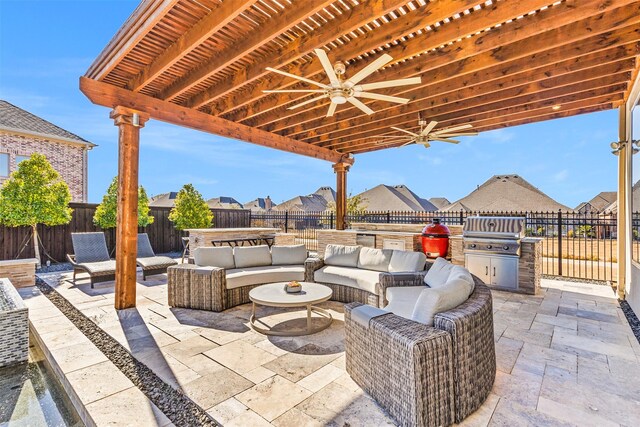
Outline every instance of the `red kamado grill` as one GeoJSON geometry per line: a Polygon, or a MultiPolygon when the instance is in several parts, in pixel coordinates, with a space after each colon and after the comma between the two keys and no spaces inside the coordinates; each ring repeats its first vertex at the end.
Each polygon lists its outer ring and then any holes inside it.
{"type": "Polygon", "coordinates": [[[450,230],[444,225],[440,223],[440,218],[434,218],[431,224],[427,225],[422,232],[422,245],[423,251],[428,258],[446,257],[448,251],[450,230]]]}

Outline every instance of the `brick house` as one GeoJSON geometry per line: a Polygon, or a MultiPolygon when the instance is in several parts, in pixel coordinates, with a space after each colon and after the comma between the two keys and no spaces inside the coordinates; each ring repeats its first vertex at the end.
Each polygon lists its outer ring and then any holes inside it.
{"type": "Polygon", "coordinates": [[[86,202],[88,197],[87,182],[87,154],[95,145],[74,134],[63,129],[4,100],[0,100],[0,185],[15,171],[19,162],[27,158],[35,152],[45,155],[56,171],[58,171],[69,187],[73,202],[86,202]]]}

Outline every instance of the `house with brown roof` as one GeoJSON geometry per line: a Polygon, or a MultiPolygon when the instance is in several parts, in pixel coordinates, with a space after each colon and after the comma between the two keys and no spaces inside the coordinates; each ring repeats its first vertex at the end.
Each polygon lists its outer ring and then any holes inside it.
{"type": "Polygon", "coordinates": [[[272,209],[282,211],[314,212],[322,212],[328,210],[331,204],[336,202],[336,192],[330,187],[321,187],[313,193],[306,196],[297,196],[279,204],[272,209]]]}
{"type": "Polygon", "coordinates": [[[7,179],[21,161],[28,158],[34,153],[44,154],[53,167],[67,184],[71,193],[72,201],[79,202],[86,202],[88,197],[88,153],[95,145],[86,140],[4,100],[0,100],[0,185],[7,179]]]}
{"type": "Polygon", "coordinates": [[[149,207],[174,207],[175,204],[175,200],[177,196],[178,192],[167,192],[169,193],[164,193],[151,197],[149,203],[149,207]]]}
{"type": "Polygon", "coordinates": [[[445,208],[450,205],[451,205],[451,203],[447,198],[443,197],[433,197],[427,200],[434,205],[439,210],[441,210],[445,208]]]}
{"type": "Polygon", "coordinates": [[[444,209],[444,211],[493,212],[523,212],[538,211],[547,212],[560,210],[565,211],[573,211],[570,208],[556,201],[518,175],[514,174],[495,175],[466,196],[456,201],[444,209]]]}
{"type": "Polygon", "coordinates": [[[209,199],[206,201],[210,208],[215,209],[243,209],[243,205],[232,197],[225,196],[221,196],[221,197],[209,199]]]}
{"type": "Polygon", "coordinates": [[[253,212],[267,212],[272,210],[275,206],[269,195],[265,198],[258,198],[251,201],[243,204],[244,208],[252,211],[253,212]]]}
{"type": "Polygon", "coordinates": [[[420,197],[404,185],[389,186],[389,185],[380,184],[380,185],[359,194],[366,206],[366,211],[370,212],[389,211],[413,211],[417,212],[434,211],[439,210],[436,206],[426,199],[420,197]]]}
{"type": "Polygon", "coordinates": [[[575,211],[581,213],[586,214],[594,212],[603,212],[607,210],[611,205],[617,201],[617,192],[613,191],[606,192],[602,192],[595,196],[588,202],[583,202],[575,208],[575,211]]]}

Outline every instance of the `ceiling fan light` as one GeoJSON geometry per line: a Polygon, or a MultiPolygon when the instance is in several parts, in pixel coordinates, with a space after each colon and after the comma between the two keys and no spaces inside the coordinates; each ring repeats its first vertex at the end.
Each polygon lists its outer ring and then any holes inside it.
{"type": "Polygon", "coordinates": [[[335,103],[336,104],[343,104],[347,102],[347,98],[344,95],[338,94],[330,96],[331,102],[335,103]]]}

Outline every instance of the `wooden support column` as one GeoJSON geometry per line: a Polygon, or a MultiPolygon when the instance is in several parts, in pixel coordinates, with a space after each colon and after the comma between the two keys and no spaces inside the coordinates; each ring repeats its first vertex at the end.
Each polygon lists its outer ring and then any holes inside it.
{"type": "Polygon", "coordinates": [[[617,204],[617,257],[618,261],[617,282],[617,287],[618,297],[623,300],[625,299],[625,292],[630,264],[628,261],[630,252],[630,247],[631,221],[629,213],[632,210],[630,205],[631,201],[630,193],[631,189],[631,160],[633,152],[633,148],[629,140],[627,130],[627,111],[626,104],[619,107],[619,131],[618,140],[621,145],[617,153],[618,159],[618,181],[617,204]]]}
{"type": "Polygon", "coordinates": [[[113,109],[110,116],[119,129],[118,152],[118,195],[116,241],[116,272],[115,295],[115,309],[121,309],[135,307],[136,301],[136,268],[138,217],[138,176],[139,154],[139,131],[150,116],[119,106],[113,109]]]}
{"type": "Polygon", "coordinates": [[[347,201],[347,173],[351,165],[341,162],[339,162],[333,165],[333,169],[336,174],[337,183],[336,187],[336,230],[344,230],[346,227],[347,201]]]}

